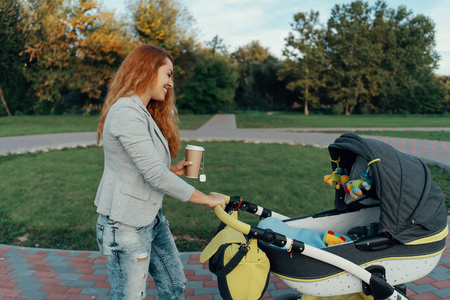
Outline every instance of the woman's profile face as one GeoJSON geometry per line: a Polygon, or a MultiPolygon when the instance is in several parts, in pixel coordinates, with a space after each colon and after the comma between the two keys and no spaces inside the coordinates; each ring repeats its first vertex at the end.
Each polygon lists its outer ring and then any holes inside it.
{"type": "Polygon", "coordinates": [[[151,99],[159,101],[164,101],[167,93],[169,89],[173,88],[173,65],[169,58],[165,58],[165,63],[159,68],[155,84],[151,88],[151,99]]]}

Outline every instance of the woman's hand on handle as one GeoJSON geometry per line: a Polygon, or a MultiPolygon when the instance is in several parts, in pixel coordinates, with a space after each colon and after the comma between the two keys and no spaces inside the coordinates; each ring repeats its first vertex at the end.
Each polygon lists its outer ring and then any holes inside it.
{"type": "Polygon", "coordinates": [[[203,193],[197,190],[195,190],[188,202],[198,204],[203,204],[213,208],[218,205],[220,205],[224,210],[226,205],[225,200],[225,195],[221,194],[216,194],[206,195],[203,193]]]}
{"type": "Polygon", "coordinates": [[[221,209],[225,209],[226,204],[225,201],[225,195],[221,194],[212,194],[212,195],[207,196],[211,198],[211,200],[210,204],[207,205],[212,208],[213,208],[218,205],[219,205],[223,208],[221,209]]]}

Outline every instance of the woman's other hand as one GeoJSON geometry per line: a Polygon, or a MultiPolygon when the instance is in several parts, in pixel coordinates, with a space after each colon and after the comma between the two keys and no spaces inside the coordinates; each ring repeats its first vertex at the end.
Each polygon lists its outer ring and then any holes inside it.
{"type": "Polygon", "coordinates": [[[170,167],[170,171],[179,176],[184,175],[186,172],[186,167],[192,165],[192,162],[187,162],[186,159],[184,159],[179,162],[171,165],[170,167]]]}

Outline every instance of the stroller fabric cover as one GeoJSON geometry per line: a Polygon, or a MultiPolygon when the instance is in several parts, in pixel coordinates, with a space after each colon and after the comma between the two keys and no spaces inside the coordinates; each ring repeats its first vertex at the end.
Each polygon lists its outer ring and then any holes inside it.
{"type": "MultiPolygon", "coordinates": [[[[374,188],[366,192],[368,197],[379,200],[381,205],[380,223],[384,231],[389,233],[393,239],[405,244],[410,243],[425,243],[436,238],[440,239],[447,226],[447,212],[445,208],[444,196],[441,190],[432,180],[429,169],[420,159],[408,154],[402,153],[386,143],[373,139],[363,138],[353,133],[347,133],[342,135],[331,144],[328,148],[332,160],[339,160],[339,167],[350,171],[357,157],[361,157],[368,161],[372,161],[379,158],[381,160],[370,165],[370,171],[374,178],[374,188]]],[[[346,210],[348,205],[345,201],[345,192],[341,189],[336,191],[335,206],[337,210],[346,210]]],[[[338,167],[336,163],[332,162],[332,169],[338,167]]]]}

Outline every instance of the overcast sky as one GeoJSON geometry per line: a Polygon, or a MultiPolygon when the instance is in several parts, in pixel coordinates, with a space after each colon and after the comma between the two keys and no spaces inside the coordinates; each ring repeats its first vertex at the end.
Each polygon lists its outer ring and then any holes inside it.
{"type": "MultiPolygon", "coordinates": [[[[281,52],[285,44],[284,40],[291,29],[294,14],[299,12],[320,11],[320,22],[325,24],[329,17],[332,8],[337,4],[353,2],[349,0],[218,0],[179,0],[180,4],[186,8],[195,20],[199,39],[203,42],[209,41],[217,34],[228,47],[228,51],[232,52],[241,46],[247,45],[254,40],[258,40],[262,46],[268,48],[273,55],[282,58],[281,52]]],[[[388,6],[393,9],[403,4],[415,14],[422,14],[429,17],[436,23],[436,49],[441,57],[436,73],[442,75],[450,75],[450,0],[387,0],[388,6]]],[[[121,13],[126,11],[126,5],[129,0],[103,0],[103,7],[121,13]]],[[[369,0],[372,6],[377,0],[369,0]]]]}

